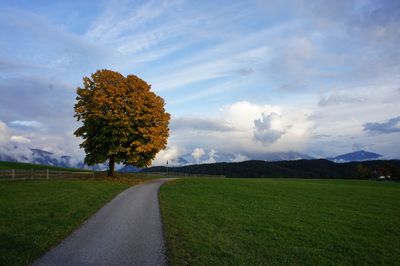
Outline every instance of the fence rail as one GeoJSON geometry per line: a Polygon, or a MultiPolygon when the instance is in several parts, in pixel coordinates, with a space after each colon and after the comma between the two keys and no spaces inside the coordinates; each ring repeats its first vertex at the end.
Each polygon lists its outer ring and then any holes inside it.
{"type": "MultiPolygon", "coordinates": [[[[83,172],[62,171],[46,169],[40,169],[42,170],[34,169],[9,169],[7,170],[0,170],[0,181],[25,180],[31,180],[62,179],[103,179],[107,177],[107,172],[83,172]]],[[[223,178],[226,176],[220,175],[194,174],[189,173],[175,172],[151,172],[129,173],[123,173],[115,172],[115,177],[133,177],[137,178],[144,177],[148,175],[159,175],[160,177],[165,176],[198,177],[219,177],[223,178]]]]}
{"type": "Polygon", "coordinates": [[[42,170],[10,169],[8,170],[0,170],[0,180],[18,180],[41,179],[60,179],[69,178],[73,179],[74,178],[78,179],[99,178],[103,177],[104,174],[92,172],[82,172],[60,171],[46,169],[42,170]]]}

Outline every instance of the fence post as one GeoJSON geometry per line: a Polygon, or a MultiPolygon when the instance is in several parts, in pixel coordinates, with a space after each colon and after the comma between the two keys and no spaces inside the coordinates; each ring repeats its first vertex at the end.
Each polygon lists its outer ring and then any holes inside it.
{"type": "Polygon", "coordinates": [[[11,171],[12,176],[12,180],[15,180],[15,171],[13,168],[11,171]]]}
{"type": "Polygon", "coordinates": [[[49,169],[46,169],[46,179],[49,179],[49,169]]]}
{"type": "Polygon", "coordinates": [[[34,176],[33,172],[33,169],[31,169],[31,179],[33,179],[33,174],[34,176]]]}

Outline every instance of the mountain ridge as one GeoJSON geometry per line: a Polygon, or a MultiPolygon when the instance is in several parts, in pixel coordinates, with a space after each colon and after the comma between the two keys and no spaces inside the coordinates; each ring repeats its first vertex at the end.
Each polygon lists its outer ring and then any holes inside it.
{"type": "MultiPolygon", "coordinates": [[[[25,163],[41,164],[60,167],[99,170],[107,170],[107,164],[100,164],[93,166],[88,166],[81,160],[77,160],[69,155],[58,155],[48,151],[36,148],[33,148],[21,145],[0,145],[0,161],[20,162],[25,163]]],[[[293,151],[283,152],[277,152],[263,153],[255,155],[251,155],[244,153],[239,155],[232,153],[220,153],[210,150],[209,153],[205,153],[196,161],[192,154],[188,153],[169,161],[170,167],[212,163],[235,162],[241,162],[251,160],[259,160],[271,162],[282,161],[311,160],[317,159],[309,155],[293,151]]],[[[379,154],[363,150],[343,154],[333,157],[326,158],[327,160],[342,163],[354,161],[358,161],[375,160],[383,157],[379,154]]],[[[119,172],[136,172],[142,169],[129,165],[125,166],[120,166],[119,172]]]]}
{"type": "Polygon", "coordinates": [[[329,160],[336,162],[349,162],[360,161],[375,160],[383,157],[382,155],[375,153],[363,150],[360,150],[356,151],[339,155],[332,158],[326,158],[329,160]]]}
{"type": "Polygon", "coordinates": [[[58,155],[52,152],[51,152],[36,148],[31,148],[26,146],[8,145],[0,145],[0,161],[27,163],[42,165],[46,165],[67,168],[75,168],[100,171],[98,170],[104,170],[108,167],[104,164],[99,164],[92,166],[87,166],[84,162],[79,160],[75,160],[72,156],[66,155],[58,155]]]}

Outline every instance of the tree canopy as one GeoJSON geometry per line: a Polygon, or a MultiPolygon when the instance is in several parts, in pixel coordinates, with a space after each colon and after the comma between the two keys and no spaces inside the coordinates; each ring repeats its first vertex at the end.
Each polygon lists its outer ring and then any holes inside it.
{"type": "Polygon", "coordinates": [[[125,77],[119,73],[109,70],[99,70],[90,77],[83,77],[83,87],[78,87],[75,108],[75,117],[84,124],[75,131],[75,135],[84,139],[80,146],[86,152],[85,163],[91,165],[104,162],[108,160],[109,164],[109,175],[114,176],[114,163],[131,164],[138,167],[149,166],[158,152],[166,147],[169,130],[168,126],[170,118],[164,107],[164,100],[151,91],[151,86],[135,75],[129,75],[125,77]]]}

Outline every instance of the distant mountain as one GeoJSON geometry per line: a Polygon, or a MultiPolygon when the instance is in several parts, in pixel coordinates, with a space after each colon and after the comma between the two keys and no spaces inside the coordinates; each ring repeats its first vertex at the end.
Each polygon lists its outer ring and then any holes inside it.
{"type": "Polygon", "coordinates": [[[16,162],[37,164],[70,168],[74,168],[98,170],[103,170],[107,169],[107,164],[98,164],[90,167],[86,165],[83,161],[75,160],[70,156],[64,155],[57,155],[51,152],[35,148],[30,148],[26,146],[22,145],[0,145],[0,161],[16,162]]]}
{"type": "Polygon", "coordinates": [[[297,152],[292,151],[286,152],[276,152],[256,154],[244,153],[239,154],[228,152],[211,152],[211,150],[206,150],[203,156],[197,159],[193,158],[192,154],[190,153],[185,154],[178,158],[174,160],[170,161],[170,166],[182,166],[196,164],[203,164],[217,162],[215,163],[224,162],[240,162],[248,160],[278,161],[299,160],[304,159],[309,160],[314,158],[308,155],[297,152]]]}
{"type": "Polygon", "coordinates": [[[131,165],[125,165],[120,169],[119,168],[118,172],[124,173],[137,172],[138,172],[142,169],[131,165]]]}
{"type": "Polygon", "coordinates": [[[71,157],[69,156],[64,156],[58,157],[53,154],[53,153],[38,149],[35,149],[31,148],[32,154],[32,160],[30,163],[38,164],[55,166],[66,167],[70,167],[71,165],[70,161],[71,157]]]}
{"type": "Polygon", "coordinates": [[[180,165],[184,165],[189,164],[189,161],[183,158],[184,157],[180,157],[175,161],[180,165]]]}
{"type": "Polygon", "coordinates": [[[336,162],[345,162],[360,161],[375,160],[382,157],[382,155],[375,153],[362,150],[358,151],[357,151],[340,155],[332,158],[326,158],[329,160],[336,162]]]}
{"type": "Polygon", "coordinates": [[[267,161],[284,161],[299,160],[306,159],[304,160],[309,160],[314,159],[314,158],[308,155],[297,152],[290,151],[288,152],[280,152],[268,153],[258,156],[255,157],[257,158],[250,158],[255,160],[257,159],[261,159],[267,161]]]}
{"type": "MultiPolygon", "coordinates": [[[[40,149],[28,147],[24,145],[0,145],[0,161],[4,161],[29,163],[71,168],[89,169],[98,171],[107,170],[107,164],[98,164],[94,166],[88,166],[81,160],[77,160],[67,155],[58,155],[51,152],[40,149]]],[[[249,160],[255,160],[271,162],[306,160],[310,160],[315,159],[308,155],[293,151],[285,152],[276,152],[257,154],[248,154],[222,153],[211,150],[206,150],[201,158],[195,159],[190,152],[168,162],[170,167],[179,166],[184,166],[202,164],[232,162],[241,162],[249,160]]],[[[331,158],[326,159],[331,161],[343,163],[345,162],[373,160],[383,157],[379,154],[361,150],[341,155],[331,158]]],[[[129,165],[125,166],[121,165],[115,165],[119,172],[137,172],[142,169],[129,165]]]]}

